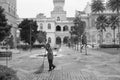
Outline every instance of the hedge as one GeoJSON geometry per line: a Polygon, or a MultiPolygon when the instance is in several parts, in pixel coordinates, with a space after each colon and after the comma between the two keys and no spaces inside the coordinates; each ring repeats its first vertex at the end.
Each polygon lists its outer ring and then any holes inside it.
{"type": "Polygon", "coordinates": [[[0,65],[0,80],[19,80],[16,74],[16,71],[12,70],[14,69],[9,68],[6,66],[0,65]]]}
{"type": "Polygon", "coordinates": [[[120,45],[116,44],[102,44],[98,46],[101,48],[120,48],[120,45]]]}
{"type": "MultiPolygon", "coordinates": [[[[28,50],[30,47],[30,45],[18,45],[17,48],[19,49],[28,50]]],[[[44,47],[44,45],[32,45],[32,48],[39,48],[44,47]]]]}

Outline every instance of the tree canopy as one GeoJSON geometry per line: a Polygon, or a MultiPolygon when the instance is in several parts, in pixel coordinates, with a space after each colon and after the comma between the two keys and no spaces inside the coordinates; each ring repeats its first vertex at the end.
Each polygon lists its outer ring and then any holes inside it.
{"type": "MultiPolygon", "coordinates": [[[[79,41],[79,39],[81,38],[81,36],[84,33],[86,25],[85,22],[81,20],[81,18],[80,17],[76,17],[73,22],[74,22],[74,26],[72,27],[72,29],[70,33],[71,33],[71,36],[73,36],[74,37],[74,40],[73,41],[76,43],[77,41],[79,41]],[[74,35],[74,36],[73,36],[74,35]]],[[[73,38],[71,38],[72,40],[73,38]]]]}
{"type": "Polygon", "coordinates": [[[40,42],[38,43],[45,43],[46,41],[46,32],[40,31],[38,31],[36,36],[37,40],[38,41],[40,42]]]}
{"type": "Polygon", "coordinates": [[[92,12],[98,13],[99,12],[103,12],[105,9],[105,7],[102,0],[93,0],[92,3],[91,8],[92,12]]]}
{"type": "Polygon", "coordinates": [[[106,27],[108,27],[108,20],[105,15],[100,15],[96,20],[96,28],[101,31],[104,31],[102,30],[106,31],[106,27]]]}
{"type": "Polygon", "coordinates": [[[33,44],[36,40],[36,36],[35,38],[37,31],[38,26],[36,22],[36,21],[31,20],[27,19],[24,19],[19,25],[18,27],[20,28],[20,33],[21,41],[22,41],[29,44],[31,43],[33,46],[33,44]]]}
{"type": "Polygon", "coordinates": [[[8,25],[7,21],[5,13],[4,15],[4,10],[0,5],[0,41],[3,41],[7,35],[8,36],[9,36],[11,27],[13,26],[9,25],[8,25]]]}
{"type": "Polygon", "coordinates": [[[115,11],[118,13],[120,10],[120,0],[108,0],[107,7],[114,12],[115,11]]]}

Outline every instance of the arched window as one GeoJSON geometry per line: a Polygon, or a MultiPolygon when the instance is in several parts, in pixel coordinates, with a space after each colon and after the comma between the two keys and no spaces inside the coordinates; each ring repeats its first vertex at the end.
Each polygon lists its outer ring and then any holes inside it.
{"type": "Polygon", "coordinates": [[[38,31],[43,29],[43,24],[41,22],[38,27],[38,31]]]}
{"type": "Polygon", "coordinates": [[[64,36],[63,43],[66,44],[67,44],[69,39],[69,37],[67,35],[65,38],[64,36]]]}
{"type": "Polygon", "coordinates": [[[63,31],[68,31],[68,26],[66,24],[63,28],[63,31]]]}
{"type": "Polygon", "coordinates": [[[51,25],[52,24],[48,23],[48,29],[51,29],[51,25]]]}
{"type": "Polygon", "coordinates": [[[61,38],[60,37],[56,37],[56,44],[61,44],[61,38]]]}
{"type": "Polygon", "coordinates": [[[56,31],[61,31],[61,28],[58,24],[56,27],[56,31]]]}
{"type": "Polygon", "coordinates": [[[49,36],[48,41],[50,44],[51,42],[51,38],[49,36]]]}
{"type": "Polygon", "coordinates": [[[112,36],[112,34],[108,32],[107,34],[106,32],[106,38],[111,38],[112,36]]]}
{"type": "Polygon", "coordinates": [[[41,31],[43,28],[43,24],[41,22],[40,27],[41,31]]]}
{"type": "Polygon", "coordinates": [[[60,21],[60,17],[57,17],[57,21],[60,21]]]}

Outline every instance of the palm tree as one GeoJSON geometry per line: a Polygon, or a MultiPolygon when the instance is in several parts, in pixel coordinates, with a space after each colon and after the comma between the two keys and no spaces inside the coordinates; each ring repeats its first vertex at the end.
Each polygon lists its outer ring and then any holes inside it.
{"type": "MultiPolygon", "coordinates": [[[[104,13],[102,12],[106,9],[105,8],[104,4],[102,0],[93,0],[91,7],[92,12],[94,13],[98,13],[99,17],[98,15],[99,18],[98,19],[103,17],[99,15],[102,15],[99,13],[104,13]]],[[[100,22],[99,21],[99,20],[95,23],[97,23],[96,26],[96,28],[100,30],[100,32],[103,32],[103,28],[104,30],[103,26],[100,27],[99,23],[101,24],[102,19],[101,21],[100,19],[100,22]],[[97,28],[97,26],[98,26],[98,27],[97,28]]],[[[103,40],[103,35],[101,40],[100,38],[100,41],[103,40]]],[[[102,33],[101,33],[102,35],[104,34],[102,33]]],[[[100,43],[102,43],[101,41],[100,43]]]]}
{"type": "MultiPolygon", "coordinates": [[[[116,12],[116,13],[118,16],[118,21],[119,19],[119,15],[120,11],[119,13],[120,9],[120,0],[109,0],[107,4],[108,8],[114,12],[116,12]]],[[[118,26],[118,34],[119,32],[119,24],[118,26]]],[[[119,38],[119,45],[120,43],[120,36],[119,38]]]]}
{"type": "Polygon", "coordinates": [[[111,23],[109,25],[113,31],[114,40],[113,38],[114,45],[115,43],[115,30],[117,27],[118,25],[119,27],[119,20],[117,15],[111,15],[109,19],[109,23],[111,23]]]}
{"type": "Polygon", "coordinates": [[[103,31],[106,31],[106,27],[108,27],[108,20],[105,15],[100,15],[96,20],[96,29],[100,31],[102,33],[102,37],[101,42],[103,42],[103,31]]]}
{"type": "Polygon", "coordinates": [[[91,7],[91,9],[93,13],[100,13],[104,11],[105,9],[105,7],[102,1],[103,0],[93,0],[91,7]]]}

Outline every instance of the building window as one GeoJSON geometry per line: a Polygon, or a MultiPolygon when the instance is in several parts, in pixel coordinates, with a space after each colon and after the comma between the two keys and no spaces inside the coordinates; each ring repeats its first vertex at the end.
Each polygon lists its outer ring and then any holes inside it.
{"type": "Polygon", "coordinates": [[[60,21],[60,17],[57,17],[57,21],[60,21]]]}
{"type": "Polygon", "coordinates": [[[43,24],[41,22],[40,25],[38,27],[38,31],[43,29],[43,24]]]}
{"type": "Polygon", "coordinates": [[[40,27],[41,31],[43,28],[43,24],[41,22],[40,27]]]}
{"type": "Polygon", "coordinates": [[[49,36],[48,41],[50,44],[51,42],[51,38],[49,36]]]}
{"type": "Polygon", "coordinates": [[[49,22],[48,27],[48,29],[51,29],[51,24],[49,22]]]}
{"type": "Polygon", "coordinates": [[[67,36],[63,38],[63,43],[66,44],[68,43],[69,37],[67,36]]]}
{"type": "Polygon", "coordinates": [[[61,42],[62,42],[60,37],[56,37],[56,44],[61,44],[61,42]]]}
{"type": "Polygon", "coordinates": [[[68,31],[68,26],[66,24],[63,28],[63,31],[68,31]]]}
{"type": "Polygon", "coordinates": [[[61,26],[57,25],[56,27],[56,31],[61,31],[61,26]]]}

